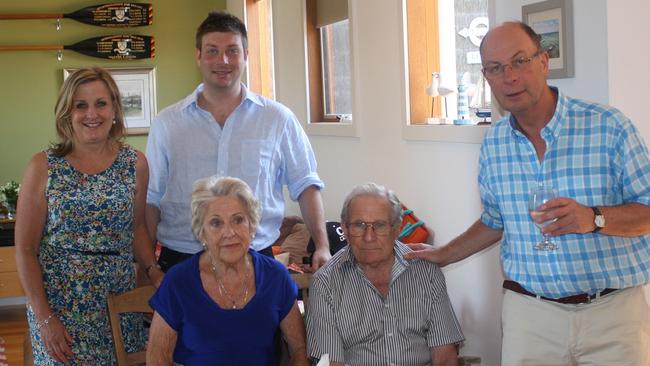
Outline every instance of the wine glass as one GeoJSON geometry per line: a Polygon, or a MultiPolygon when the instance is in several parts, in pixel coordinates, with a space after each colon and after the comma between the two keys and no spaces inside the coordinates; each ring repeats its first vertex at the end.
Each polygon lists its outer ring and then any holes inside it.
{"type": "MultiPolygon", "coordinates": [[[[540,184],[537,188],[532,191],[528,203],[528,208],[532,218],[542,214],[543,212],[539,210],[540,206],[557,197],[557,190],[553,187],[540,184]]],[[[559,247],[549,239],[547,234],[542,233],[544,239],[535,245],[533,249],[550,251],[555,250],[559,247]]],[[[534,220],[533,220],[536,226],[541,229],[545,226],[555,221],[557,219],[553,219],[540,223],[534,220]]]]}

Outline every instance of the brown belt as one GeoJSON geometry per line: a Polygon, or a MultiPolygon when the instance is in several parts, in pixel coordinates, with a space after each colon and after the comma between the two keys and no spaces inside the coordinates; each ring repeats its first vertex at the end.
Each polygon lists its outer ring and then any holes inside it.
{"type": "Polygon", "coordinates": [[[503,288],[509,290],[525,295],[549,301],[565,304],[585,304],[590,302],[598,297],[601,297],[616,291],[619,289],[607,288],[595,294],[590,295],[588,294],[579,294],[561,298],[550,298],[537,295],[528,291],[524,288],[518,283],[514,281],[508,280],[503,281],[503,288]]]}

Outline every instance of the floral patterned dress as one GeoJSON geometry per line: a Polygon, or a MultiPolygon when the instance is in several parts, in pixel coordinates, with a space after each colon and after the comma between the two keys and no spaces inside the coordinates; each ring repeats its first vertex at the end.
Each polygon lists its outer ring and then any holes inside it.
{"type": "MultiPolygon", "coordinates": [[[[48,178],[46,193],[48,210],[46,223],[40,244],[39,259],[41,265],[45,290],[51,309],[57,313],[73,340],[71,347],[74,355],[71,365],[112,365],[116,362],[107,311],[107,297],[109,293],[123,293],[135,287],[135,276],[133,266],[133,219],[135,192],[137,152],[132,148],[124,145],[119,151],[113,164],[101,173],[90,175],[79,172],[62,157],[57,157],[48,152],[48,178]]],[[[121,323],[127,351],[136,351],[144,348],[146,337],[141,313],[122,316],[121,323]]],[[[28,315],[35,365],[59,365],[45,351],[32,309],[28,306],[28,315]]]]}

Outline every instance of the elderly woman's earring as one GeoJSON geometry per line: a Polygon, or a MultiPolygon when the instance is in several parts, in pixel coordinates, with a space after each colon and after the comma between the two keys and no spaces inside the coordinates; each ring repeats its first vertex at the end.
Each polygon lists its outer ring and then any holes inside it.
{"type": "Polygon", "coordinates": [[[207,251],[208,247],[207,249],[207,244],[204,242],[201,243],[203,247],[203,249],[207,251]]]}
{"type": "Polygon", "coordinates": [[[116,124],[116,120],[114,119],[113,118],[112,124],[115,125],[116,124]]]}

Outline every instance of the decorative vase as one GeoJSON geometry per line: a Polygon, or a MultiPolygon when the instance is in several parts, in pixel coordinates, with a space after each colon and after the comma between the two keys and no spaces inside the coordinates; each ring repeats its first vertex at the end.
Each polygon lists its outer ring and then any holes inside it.
{"type": "Polygon", "coordinates": [[[7,203],[7,218],[11,220],[11,219],[15,219],[16,209],[16,204],[12,202],[13,203],[7,203]]]}

